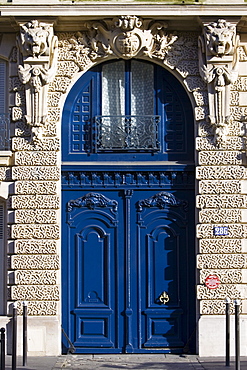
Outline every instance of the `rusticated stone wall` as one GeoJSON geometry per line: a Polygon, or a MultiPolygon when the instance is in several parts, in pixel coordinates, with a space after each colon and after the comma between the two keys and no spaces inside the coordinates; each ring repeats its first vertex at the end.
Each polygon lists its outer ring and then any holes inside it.
{"type": "Polygon", "coordinates": [[[235,299],[240,299],[242,303],[242,312],[246,313],[245,303],[247,297],[246,282],[247,252],[245,239],[247,235],[247,216],[246,212],[247,200],[246,146],[246,128],[245,119],[247,112],[247,71],[246,64],[247,58],[246,49],[240,46],[240,56],[239,75],[237,81],[231,85],[230,108],[232,119],[229,123],[229,131],[225,140],[220,143],[215,144],[211,125],[204,120],[199,123],[198,136],[196,140],[196,148],[198,152],[198,164],[196,177],[199,182],[199,194],[197,198],[197,207],[199,211],[199,224],[197,228],[197,236],[199,240],[199,252],[197,260],[197,265],[200,275],[197,296],[200,301],[200,314],[225,314],[225,300],[228,296],[231,300],[233,312],[235,299]],[[205,281],[208,275],[217,275],[220,281],[219,287],[215,289],[210,289],[205,286],[205,281]],[[228,226],[228,236],[215,236],[213,232],[213,226],[228,226]]]}
{"type": "Polygon", "coordinates": [[[11,171],[11,178],[14,183],[14,187],[8,203],[9,214],[14,214],[14,217],[9,217],[9,280],[8,295],[9,303],[17,300],[19,313],[22,311],[22,301],[28,301],[28,316],[53,316],[59,314],[60,287],[58,276],[58,272],[60,268],[59,245],[60,235],[60,189],[59,185],[60,175],[60,140],[58,132],[58,122],[60,118],[58,102],[50,99],[48,103],[48,119],[44,127],[43,138],[34,142],[31,139],[31,128],[26,122],[25,116],[26,112],[25,91],[24,86],[18,78],[17,49],[14,45],[10,59],[10,82],[9,86],[10,100],[14,103],[11,109],[12,115],[11,130],[14,135],[12,139],[12,150],[14,154],[14,159],[11,171]]]}

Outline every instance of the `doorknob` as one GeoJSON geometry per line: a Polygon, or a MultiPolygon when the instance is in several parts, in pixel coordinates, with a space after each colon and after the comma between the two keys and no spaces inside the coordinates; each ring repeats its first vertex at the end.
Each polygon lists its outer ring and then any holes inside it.
{"type": "Polygon", "coordinates": [[[167,293],[168,292],[163,291],[159,297],[159,301],[163,304],[165,304],[169,301],[169,297],[167,293]]]}

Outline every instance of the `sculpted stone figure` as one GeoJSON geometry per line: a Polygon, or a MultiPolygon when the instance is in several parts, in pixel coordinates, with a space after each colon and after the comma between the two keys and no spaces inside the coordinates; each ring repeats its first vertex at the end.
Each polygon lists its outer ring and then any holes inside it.
{"type": "Polygon", "coordinates": [[[32,134],[34,140],[42,137],[42,128],[46,121],[47,117],[47,101],[48,85],[52,80],[55,75],[57,58],[57,37],[53,35],[53,27],[49,24],[41,23],[36,20],[34,20],[21,25],[20,34],[17,38],[17,44],[20,52],[19,57],[19,65],[18,67],[19,77],[21,81],[25,86],[26,98],[26,121],[32,128],[32,134]]]}
{"type": "Polygon", "coordinates": [[[217,56],[231,55],[234,54],[235,48],[236,37],[235,26],[230,23],[225,21],[226,20],[219,19],[218,22],[211,23],[205,27],[205,33],[207,46],[209,54],[217,56]]]}
{"type": "Polygon", "coordinates": [[[20,32],[20,36],[18,40],[19,47],[23,55],[23,56],[27,56],[38,57],[41,55],[49,55],[50,34],[49,25],[43,23],[39,23],[36,19],[32,21],[28,22],[22,26],[20,32]]]}
{"type": "Polygon", "coordinates": [[[205,25],[203,35],[199,37],[199,68],[201,76],[208,83],[209,111],[209,115],[208,119],[215,129],[215,141],[218,142],[224,140],[227,134],[229,122],[231,121],[229,106],[230,106],[230,85],[237,80],[238,72],[238,53],[239,39],[236,33],[236,26],[221,19],[216,22],[205,25]]]}

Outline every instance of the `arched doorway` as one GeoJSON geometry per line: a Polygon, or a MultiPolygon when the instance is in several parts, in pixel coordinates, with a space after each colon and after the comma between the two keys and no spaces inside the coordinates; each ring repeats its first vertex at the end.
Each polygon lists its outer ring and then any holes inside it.
{"type": "MultiPolygon", "coordinates": [[[[63,327],[78,353],[145,353],[194,351],[192,335],[195,327],[195,264],[194,247],[195,229],[194,214],[193,115],[189,100],[182,86],[172,74],[157,65],[137,60],[121,61],[100,64],[84,74],[73,86],[64,105],[62,129],[63,133],[63,160],[62,177],[63,211],[62,263],[63,327]]],[[[63,344],[65,352],[69,342],[64,338],[63,344]]]]}

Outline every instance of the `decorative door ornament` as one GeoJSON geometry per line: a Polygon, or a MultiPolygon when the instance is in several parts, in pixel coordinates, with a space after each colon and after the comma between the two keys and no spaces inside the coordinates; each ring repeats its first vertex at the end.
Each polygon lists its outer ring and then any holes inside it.
{"type": "Polygon", "coordinates": [[[210,123],[214,126],[215,132],[215,142],[218,143],[223,140],[225,140],[228,130],[228,126],[231,120],[230,113],[230,85],[236,81],[238,74],[238,70],[239,54],[238,50],[239,46],[239,36],[236,35],[236,25],[228,22],[225,20],[220,19],[216,22],[213,22],[208,24],[204,24],[203,35],[199,37],[199,68],[201,76],[208,83],[209,114],[208,118],[210,123]]]}
{"type": "Polygon", "coordinates": [[[42,129],[47,119],[47,104],[48,88],[49,84],[53,79],[55,75],[57,64],[58,43],[57,38],[53,33],[53,25],[49,23],[42,23],[36,20],[33,20],[24,24],[20,24],[20,33],[17,37],[17,45],[19,50],[18,61],[18,71],[21,82],[25,85],[26,103],[26,122],[32,127],[32,138],[35,140],[42,137],[42,129]]]}
{"type": "Polygon", "coordinates": [[[170,299],[168,293],[164,291],[159,297],[159,301],[160,303],[166,305],[164,304],[168,303],[170,299]]]}

